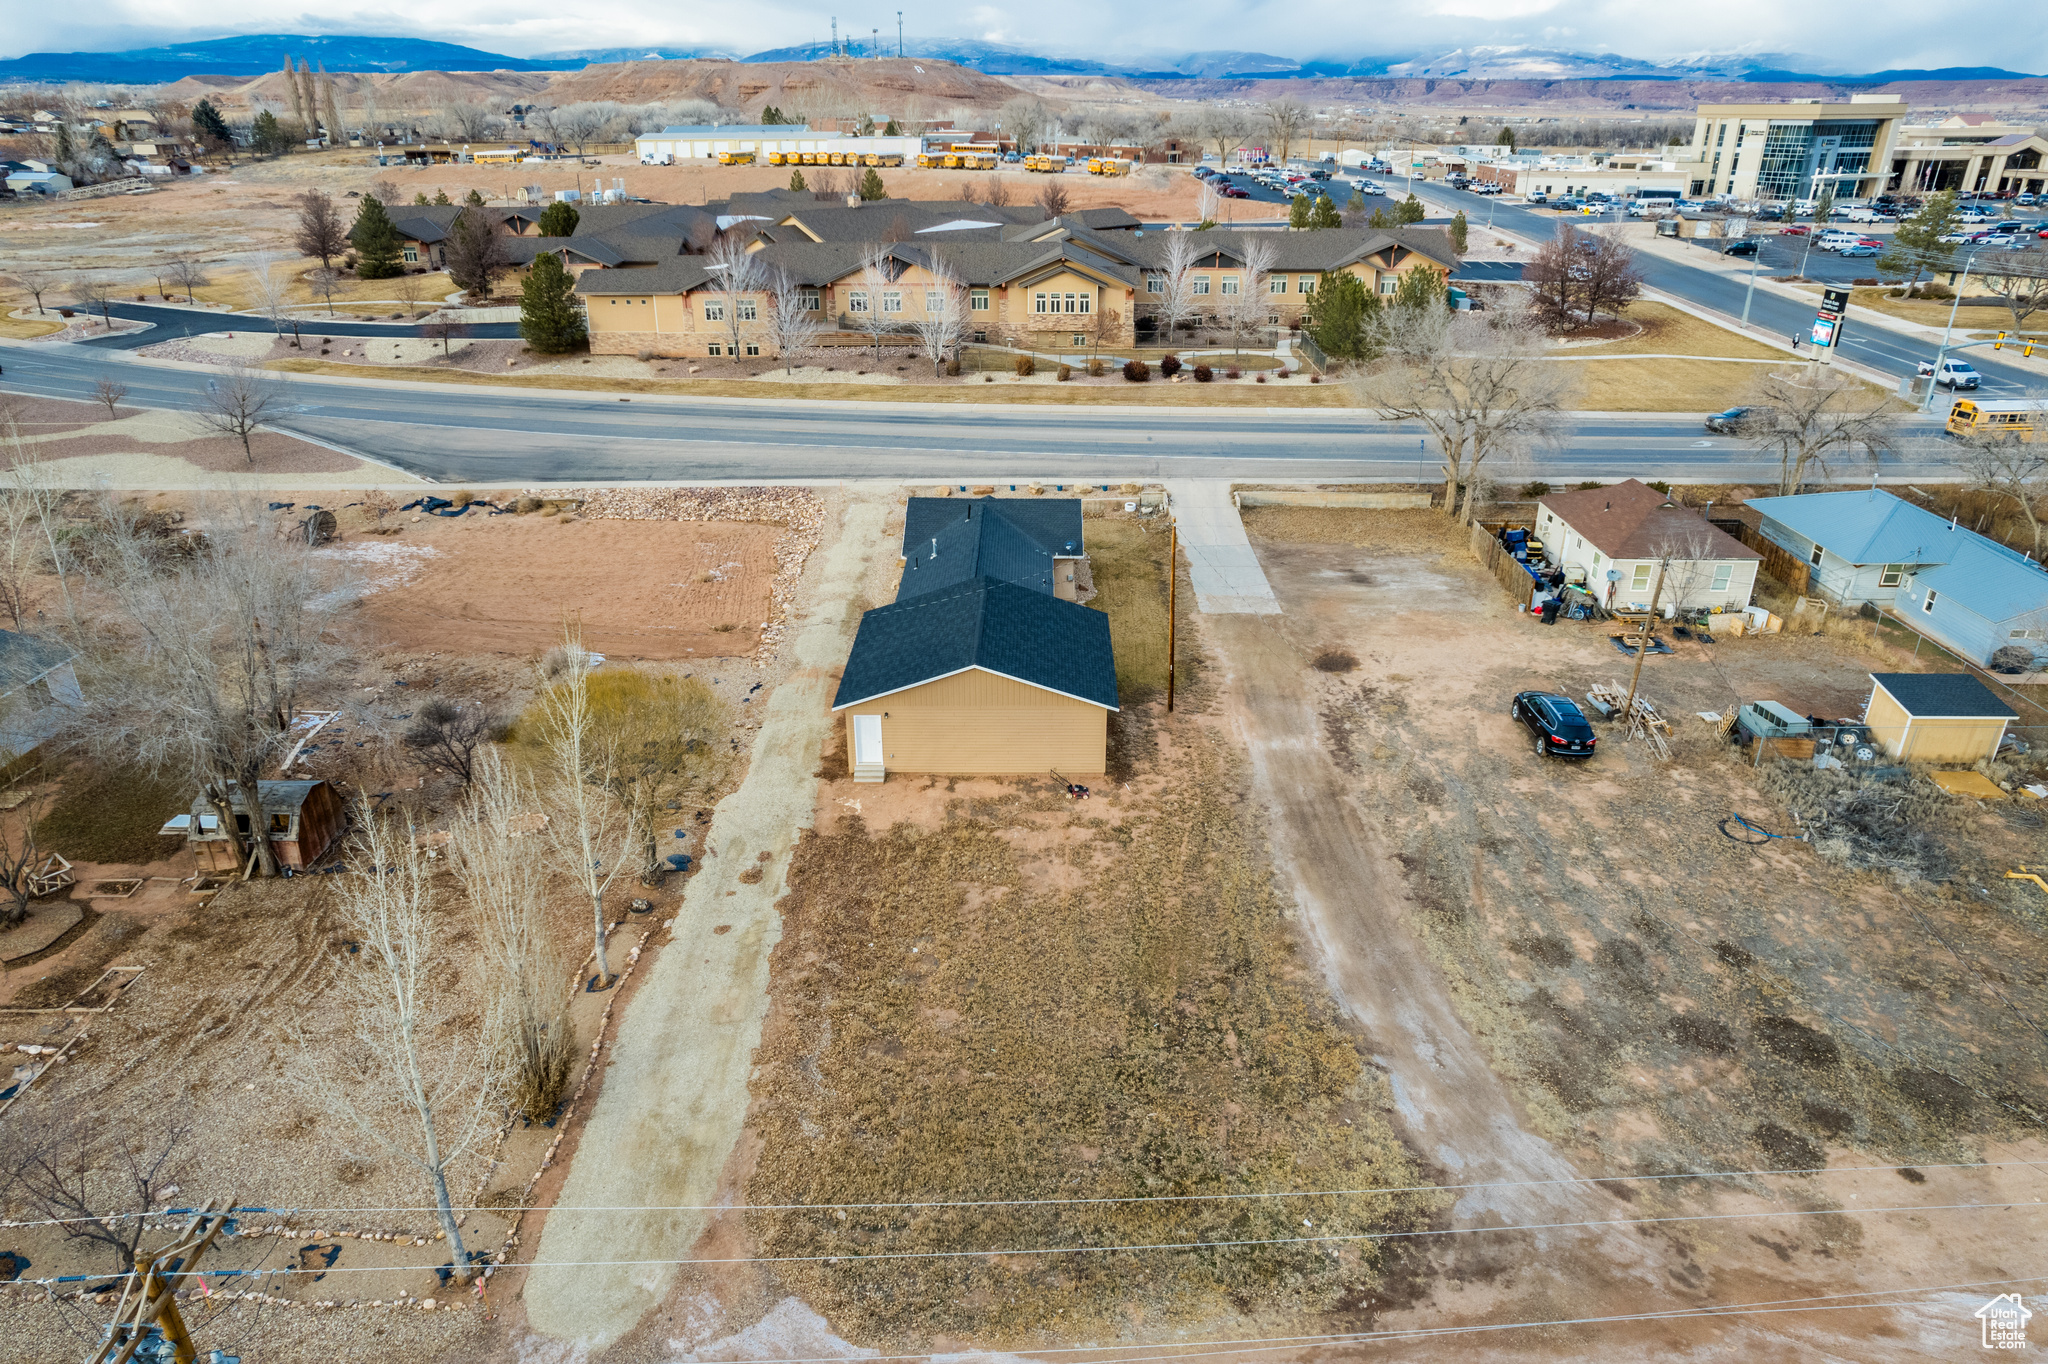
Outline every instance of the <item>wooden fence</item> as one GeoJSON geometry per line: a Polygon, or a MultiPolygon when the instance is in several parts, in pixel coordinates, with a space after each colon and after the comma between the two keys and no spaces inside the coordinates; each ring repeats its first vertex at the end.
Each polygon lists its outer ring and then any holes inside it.
{"type": "Polygon", "coordinates": [[[1810,566],[1804,559],[1769,540],[1758,530],[1745,526],[1740,537],[1743,543],[1762,555],[1761,571],[1784,583],[1789,591],[1797,595],[1809,595],[1811,574],[1810,566]]]}
{"type": "Polygon", "coordinates": [[[1511,600],[1525,607],[1532,602],[1536,585],[1535,581],[1521,564],[1497,539],[1497,532],[1505,523],[1475,522],[1471,529],[1470,549],[1475,558],[1491,572],[1511,600]]]}

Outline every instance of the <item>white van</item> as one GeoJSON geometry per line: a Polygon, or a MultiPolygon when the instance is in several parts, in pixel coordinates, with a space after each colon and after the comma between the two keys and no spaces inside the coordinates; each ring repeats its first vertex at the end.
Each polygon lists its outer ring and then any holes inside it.
{"type": "Polygon", "coordinates": [[[1836,228],[1829,228],[1820,233],[1815,239],[1815,245],[1825,251],[1836,251],[1861,241],[1863,236],[1860,232],[1836,228]]]}

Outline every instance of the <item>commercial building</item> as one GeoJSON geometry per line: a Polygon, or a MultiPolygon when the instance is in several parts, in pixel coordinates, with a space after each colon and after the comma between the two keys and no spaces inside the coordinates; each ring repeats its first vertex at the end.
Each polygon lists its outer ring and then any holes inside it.
{"type": "Polygon", "coordinates": [[[1814,100],[1700,105],[1693,140],[1685,159],[1692,164],[1687,191],[1693,197],[1775,201],[1811,199],[1823,190],[1832,190],[1837,199],[1874,197],[1888,186],[1894,141],[1908,106],[1886,95],[1853,95],[1847,103],[1814,100]]]}
{"type": "Polygon", "coordinates": [[[678,125],[639,135],[635,140],[638,159],[644,163],[659,164],[696,160],[715,160],[722,154],[746,152],[764,158],[769,152],[798,153],[834,152],[901,156],[910,162],[923,150],[923,139],[916,136],[880,137],[854,137],[835,132],[815,130],[804,124],[776,124],[772,125],[678,125]]]}
{"type": "Polygon", "coordinates": [[[1527,195],[1539,192],[1551,198],[1600,192],[1622,200],[1653,190],[1686,194],[1695,177],[1691,163],[1645,153],[1627,153],[1608,156],[1513,156],[1476,166],[1472,178],[1500,185],[1504,192],[1527,195]]]}
{"type": "Polygon", "coordinates": [[[1986,114],[1958,114],[1931,125],[1900,125],[1890,160],[1890,189],[1911,195],[1948,191],[2003,194],[2042,193],[2048,186],[2048,173],[2043,169],[2048,143],[2031,125],[1999,123],[1986,114]]]}

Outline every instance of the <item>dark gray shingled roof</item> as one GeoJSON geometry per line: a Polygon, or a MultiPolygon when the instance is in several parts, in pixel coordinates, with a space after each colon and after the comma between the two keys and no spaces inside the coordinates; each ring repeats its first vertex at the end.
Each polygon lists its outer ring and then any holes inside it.
{"type": "Polygon", "coordinates": [[[74,655],[72,650],[57,642],[13,631],[0,630],[0,694],[9,693],[28,684],[69,660],[74,655]]]}
{"type": "Polygon", "coordinates": [[[1967,674],[1872,673],[1871,678],[1895,699],[1913,718],[2016,718],[2018,713],[2002,702],[1975,676],[1967,674]]]}
{"type": "Polygon", "coordinates": [[[1084,543],[1082,505],[1079,498],[1020,499],[910,497],[907,503],[902,553],[908,558],[919,545],[929,549],[928,541],[944,526],[977,518],[1001,519],[1016,526],[1051,554],[1080,554],[1084,543]]]}
{"type": "Polygon", "coordinates": [[[864,612],[833,706],[834,710],[977,668],[1114,710],[1118,708],[1114,659],[1107,615],[1035,589],[984,576],[864,612]]]}

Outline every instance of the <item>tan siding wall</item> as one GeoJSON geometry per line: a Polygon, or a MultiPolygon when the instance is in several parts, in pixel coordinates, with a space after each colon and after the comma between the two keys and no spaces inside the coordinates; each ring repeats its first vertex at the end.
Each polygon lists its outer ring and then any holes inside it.
{"type": "Polygon", "coordinates": [[[1034,775],[1056,768],[1065,773],[1101,774],[1106,766],[1106,712],[1100,707],[988,673],[969,671],[845,710],[847,752],[853,753],[853,716],[881,715],[884,762],[887,771],[953,775],[1034,775]]]}
{"type": "Polygon", "coordinates": [[[2004,720],[1971,718],[1950,719],[1914,719],[1906,739],[1903,759],[1921,762],[1973,762],[1993,755],[2006,724],[2004,720]]]}
{"type": "Polygon", "coordinates": [[[1901,743],[1909,720],[1902,707],[1884,689],[1874,686],[1872,696],[1866,710],[1865,722],[1883,747],[1895,757],[1901,757],[1901,743]]]}

